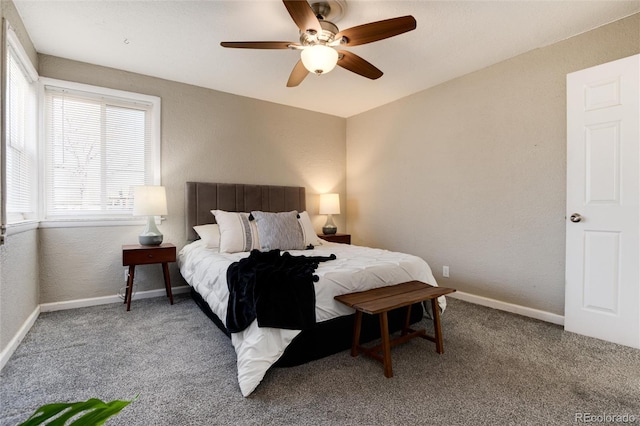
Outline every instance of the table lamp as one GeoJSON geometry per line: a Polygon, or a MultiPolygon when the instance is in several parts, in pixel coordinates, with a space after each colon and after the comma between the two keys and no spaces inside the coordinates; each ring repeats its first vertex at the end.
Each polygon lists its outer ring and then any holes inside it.
{"type": "Polygon", "coordinates": [[[167,214],[167,204],[165,187],[161,186],[134,186],[134,197],[133,216],[147,216],[147,223],[145,228],[139,236],[139,243],[142,245],[160,245],[163,240],[163,235],[158,229],[155,222],[155,216],[167,214]]]}
{"type": "Polygon", "coordinates": [[[327,220],[325,224],[322,229],[324,235],[329,235],[337,233],[337,228],[333,221],[332,216],[334,214],[340,214],[340,209],[339,194],[335,193],[330,193],[326,194],[321,194],[319,202],[319,214],[327,214],[327,220]]]}

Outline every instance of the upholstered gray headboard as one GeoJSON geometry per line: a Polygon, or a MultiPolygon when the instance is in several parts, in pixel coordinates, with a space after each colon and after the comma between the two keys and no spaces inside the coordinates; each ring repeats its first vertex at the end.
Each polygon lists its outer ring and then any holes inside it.
{"type": "Polygon", "coordinates": [[[187,240],[192,241],[198,238],[192,226],[215,223],[215,218],[210,211],[215,209],[238,212],[264,211],[271,212],[276,212],[296,210],[301,212],[306,209],[305,187],[299,187],[216,183],[187,182],[185,190],[186,206],[186,222],[187,240]]]}

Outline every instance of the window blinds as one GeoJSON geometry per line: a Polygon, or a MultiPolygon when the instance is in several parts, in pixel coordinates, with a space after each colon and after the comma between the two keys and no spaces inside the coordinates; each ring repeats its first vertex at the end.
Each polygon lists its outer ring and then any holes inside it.
{"type": "Polygon", "coordinates": [[[154,177],[151,105],[143,102],[60,88],[52,86],[45,86],[46,182],[46,205],[47,217],[82,214],[131,214],[133,205],[133,186],[153,184],[154,177]]]}

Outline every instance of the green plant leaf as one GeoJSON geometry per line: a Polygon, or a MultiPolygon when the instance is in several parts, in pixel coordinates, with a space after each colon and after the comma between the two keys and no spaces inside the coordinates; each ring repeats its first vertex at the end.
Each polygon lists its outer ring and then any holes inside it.
{"type": "Polygon", "coordinates": [[[128,401],[120,400],[115,400],[105,404],[105,406],[89,412],[84,415],[79,419],[70,424],[74,426],[93,425],[99,426],[104,424],[108,418],[120,412],[125,407],[138,398],[136,397],[132,400],[128,401]]]}
{"type": "Polygon", "coordinates": [[[48,426],[64,426],[71,418],[81,415],[69,425],[78,426],[96,426],[103,425],[107,419],[117,414],[125,407],[137,399],[139,395],[128,401],[116,400],[107,403],[98,399],[92,398],[86,401],[82,401],[70,403],[57,403],[47,404],[40,407],[23,423],[18,426],[32,426],[41,425],[48,421],[48,426]]]}
{"type": "Polygon", "coordinates": [[[40,407],[24,422],[18,426],[31,426],[43,424],[46,421],[54,417],[65,410],[69,408],[72,404],[68,403],[52,403],[40,407]]]}

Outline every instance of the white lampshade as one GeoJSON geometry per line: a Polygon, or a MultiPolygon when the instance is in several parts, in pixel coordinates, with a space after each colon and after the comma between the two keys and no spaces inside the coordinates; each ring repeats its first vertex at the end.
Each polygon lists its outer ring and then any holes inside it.
{"type": "Polygon", "coordinates": [[[330,193],[326,194],[321,194],[319,202],[319,214],[340,214],[340,207],[339,194],[335,193],[330,193]]]}
{"type": "Polygon", "coordinates": [[[338,60],[338,52],[334,49],[328,46],[322,45],[315,45],[304,48],[301,53],[301,59],[306,69],[311,72],[318,74],[322,74],[330,72],[336,65],[338,60]]]}
{"type": "Polygon", "coordinates": [[[133,216],[150,216],[167,215],[167,203],[165,187],[163,186],[134,186],[134,197],[133,216]]]}

